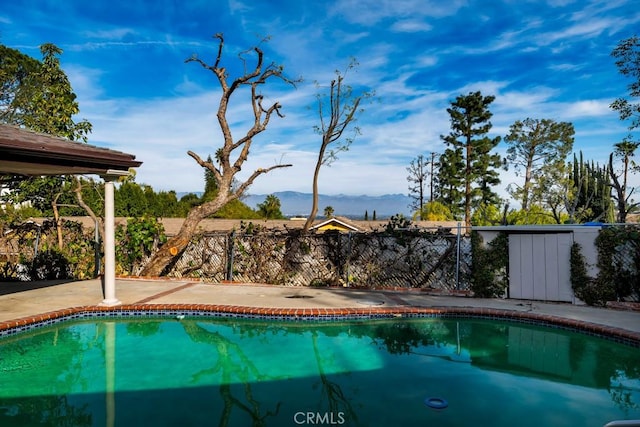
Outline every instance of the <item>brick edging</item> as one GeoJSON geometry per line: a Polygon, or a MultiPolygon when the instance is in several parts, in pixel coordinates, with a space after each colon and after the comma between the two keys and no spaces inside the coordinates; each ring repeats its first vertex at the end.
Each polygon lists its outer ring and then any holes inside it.
{"type": "Polygon", "coordinates": [[[74,307],[21,318],[15,320],[0,322],[0,336],[8,335],[59,321],[84,315],[88,317],[97,316],[97,313],[109,312],[114,315],[141,312],[162,315],[185,315],[212,314],[233,315],[291,320],[335,320],[353,318],[436,317],[464,317],[497,319],[528,323],[533,323],[579,331],[613,340],[636,347],[640,347],[640,333],[614,327],[550,315],[501,309],[470,307],[410,307],[406,306],[394,307],[340,308],[275,308],[201,304],[148,304],[138,303],[111,307],[99,306],[88,306],[74,307]]]}

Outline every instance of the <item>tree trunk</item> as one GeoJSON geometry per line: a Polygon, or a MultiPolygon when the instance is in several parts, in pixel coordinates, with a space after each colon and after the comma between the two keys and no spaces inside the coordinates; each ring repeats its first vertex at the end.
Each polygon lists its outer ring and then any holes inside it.
{"type": "MultiPolygon", "coordinates": [[[[613,154],[610,154],[609,161],[609,166],[608,170],[612,184],[611,185],[616,193],[615,198],[617,206],[617,222],[621,223],[625,223],[628,209],[626,197],[626,188],[625,184],[621,185],[619,181],[618,177],[615,173],[613,167],[613,154]]],[[[625,163],[625,175],[627,166],[625,163]]],[[[626,181],[626,175],[623,179],[626,181]]]]}
{"type": "Polygon", "coordinates": [[[434,199],[434,165],[436,152],[432,152],[431,154],[430,173],[430,195],[429,200],[431,203],[434,199]]]}
{"type": "Polygon", "coordinates": [[[57,234],[58,248],[62,251],[64,244],[63,246],[62,225],[60,219],[59,212],[57,206],[57,201],[61,193],[58,193],[54,198],[52,203],[52,207],[56,229],[57,234]]]}
{"type": "Polygon", "coordinates": [[[312,193],[313,193],[312,200],[312,206],[311,211],[304,225],[303,230],[305,233],[309,230],[315,219],[318,211],[318,201],[319,197],[318,192],[318,181],[320,169],[322,165],[326,148],[328,144],[325,137],[323,137],[323,143],[321,147],[315,169],[313,178],[312,193]]]}
{"type": "Polygon", "coordinates": [[[533,160],[533,153],[532,151],[527,159],[527,163],[525,173],[525,180],[523,185],[522,208],[523,211],[526,212],[528,208],[529,198],[529,191],[531,183],[532,176],[533,160]]]}
{"type": "Polygon", "coordinates": [[[145,265],[140,274],[143,276],[148,276],[157,277],[161,276],[166,268],[177,255],[183,252],[190,242],[197,231],[197,227],[202,220],[216,212],[226,204],[237,197],[236,195],[219,195],[213,200],[190,210],[178,233],[161,246],[152,256],[148,263],[145,265]]]}
{"type": "Polygon", "coordinates": [[[466,232],[469,232],[471,225],[471,202],[472,198],[471,189],[471,159],[472,151],[471,140],[470,136],[467,136],[466,151],[466,158],[465,181],[465,222],[466,232]]]}
{"type": "Polygon", "coordinates": [[[78,205],[85,210],[85,211],[94,222],[97,231],[99,235],[101,240],[104,240],[104,224],[102,218],[99,218],[95,213],[86,203],[83,198],[82,193],[82,184],[79,178],[74,177],[75,185],[74,191],[78,205]]]}

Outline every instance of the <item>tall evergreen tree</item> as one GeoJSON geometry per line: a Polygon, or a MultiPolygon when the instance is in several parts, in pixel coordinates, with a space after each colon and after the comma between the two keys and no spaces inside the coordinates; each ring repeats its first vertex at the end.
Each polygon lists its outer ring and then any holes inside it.
{"type": "MultiPolygon", "coordinates": [[[[202,201],[204,202],[209,201],[214,199],[218,191],[218,184],[212,171],[205,168],[204,172],[205,184],[204,192],[202,196],[202,201]]],[[[206,160],[208,163],[212,163],[212,159],[210,155],[209,155],[206,160]]]]}
{"type": "Polygon", "coordinates": [[[446,206],[456,219],[459,219],[464,212],[463,203],[464,198],[462,189],[464,184],[460,171],[464,169],[464,161],[461,147],[454,149],[446,149],[439,159],[438,166],[438,175],[436,183],[436,200],[440,202],[446,206]]]}
{"type": "MultiPolygon", "coordinates": [[[[479,90],[465,95],[458,96],[447,110],[450,116],[451,126],[451,132],[447,135],[441,137],[447,147],[448,157],[461,161],[464,167],[455,171],[453,167],[448,168],[448,173],[441,175],[451,189],[462,193],[462,206],[464,213],[465,225],[470,228],[472,208],[494,204],[499,200],[498,195],[490,188],[500,183],[497,168],[501,167],[502,161],[500,155],[491,152],[500,141],[500,137],[491,138],[487,136],[492,126],[490,119],[493,115],[489,110],[489,106],[494,100],[495,96],[483,96],[479,90]],[[461,186],[456,185],[460,182],[461,186]]],[[[452,209],[459,200],[451,200],[449,205],[452,209]]],[[[450,190],[450,197],[457,195],[450,190]]]]}

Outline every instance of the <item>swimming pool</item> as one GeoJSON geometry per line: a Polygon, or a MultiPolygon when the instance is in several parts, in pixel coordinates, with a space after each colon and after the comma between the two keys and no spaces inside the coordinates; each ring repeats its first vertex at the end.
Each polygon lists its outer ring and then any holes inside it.
{"type": "Polygon", "coordinates": [[[433,318],[313,323],[223,318],[189,318],[180,319],[105,319],[61,323],[0,339],[0,426],[48,425],[171,425],[286,426],[290,425],[435,426],[486,425],[499,426],[602,426],[610,420],[640,418],[640,349],[574,331],[499,320],[433,318]],[[436,409],[443,401],[448,407],[436,409]]]}

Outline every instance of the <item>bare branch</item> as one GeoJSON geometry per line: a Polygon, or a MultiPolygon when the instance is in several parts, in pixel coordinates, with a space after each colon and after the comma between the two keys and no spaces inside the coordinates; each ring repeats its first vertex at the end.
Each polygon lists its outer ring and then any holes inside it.
{"type": "Polygon", "coordinates": [[[200,166],[205,168],[212,172],[217,181],[221,183],[222,176],[219,170],[214,166],[212,162],[205,161],[198,155],[190,150],[186,153],[195,160],[200,166]]]}
{"type": "Polygon", "coordinates": [[[260,168],[254,171],[251,176],[247,179],[238,187],[234,193],[237,197],[241,196],[248,187],[253,183],[256,178],[273,170],[281,168],[292,167],[292,164],[279,164],[266,168],[260,168]]]}

